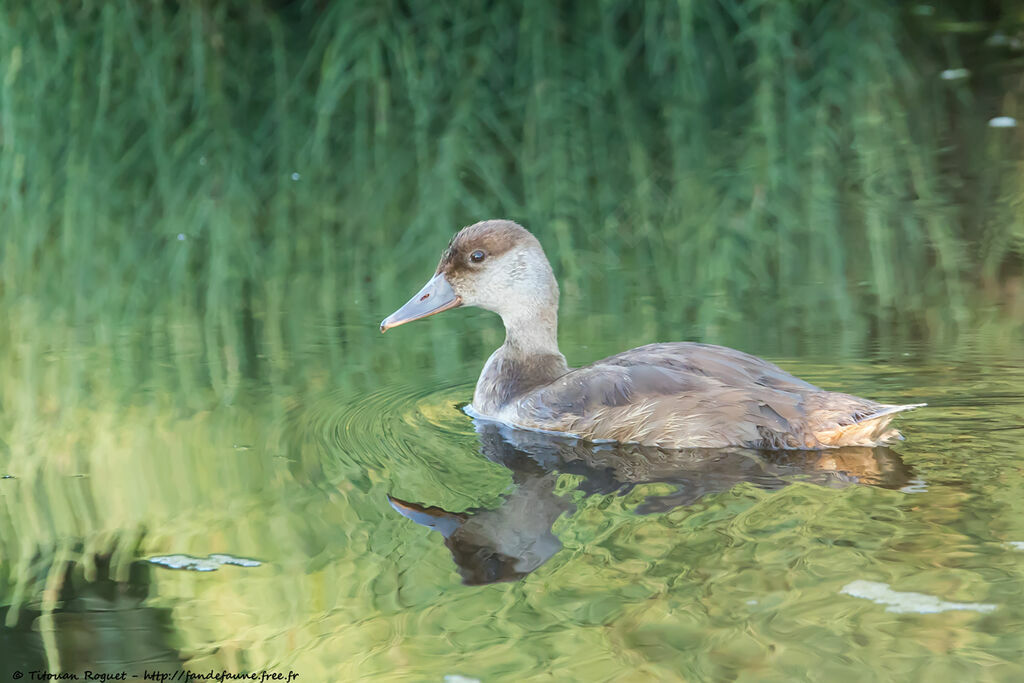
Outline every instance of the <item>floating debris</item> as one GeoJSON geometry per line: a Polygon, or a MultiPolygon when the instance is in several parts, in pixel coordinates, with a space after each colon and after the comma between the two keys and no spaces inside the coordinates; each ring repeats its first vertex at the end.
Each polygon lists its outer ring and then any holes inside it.
{"type": "Polygon", "coordinates": [[[239,566],[244,567],[254,567],[261,566],[262,563],[256,560],[231,556],[226,554],[211,554],[208,558],[218,561],[222,564],[239,566]]]}
{"type": "Polygon", "coordinates": [[[940,75],[941,79],[949,81],[965,79],[970,75],[970,71],[965,68],[958,68],[954,69],[949,69],[942,71],[940,75]]]}
{"type": "Polygon", "coordinates": [[[177,236],[177,240],[180,241],[185,241],[186,239],[186,237],[184,233],[179,233],[177,236]]]}
{"type": "Polygon", "coordinates": [[[1005,544],[1017,550],[1024,550],[1024,541],[1010,541],[1005,544]]]}
{"type": "Polygon", "coordinates": [[[908,484],[899,489],[902,493],[923,493],[928,491],[927,482],[921,479],[911,479],[908,484]]]}
{"type": "Polygon", "coordinates": [[[199,161],[200,162],[198,162],[200,166],[206,166],[207,162],[207,160],[205,156],[200,156],[199,161]]]}
{"type": "Polygon", "coordinates": [[[989,120],[988,126],[994,128],[1011,128],[1016,127],[1017,123],[1013,117],[1005,116],[999,116],[989,120]]]}
{"type": "Polygon", "coordinates": [[[444,683],[480,683],[479,679],[464,676],[456,674],[452,674],[444,676],[444,683]]]}
{"type": "Polygon", "coordinates": [[[997,608],[995,604],[946,602],[930,595],[913,592],[900,592],[892,590],[888,584],[863,580],[857,580],[848,584],[841,589],[840,593],[873,601],[878,604],[886,605],[886,612],[930,614],[956,610],[967,611],[990,612],[997,608]]]}
{"type": "Polygon", "coordinates": [[[227,554],[212,554],[205,558],[195,557],[183,554],[174,554],[176,555],[158,556],[148,558],[148,562],[172,569],[206,572],[215,571],[224,565],[232,565],[244,567],[254,567],[261,566],[261,562],[252,559],[235,557],[227,554]]]}
{"type": "Polygon", "coordinates": [[[301,175],[297,172],[293,172],[291,175],[291,180],[296,181],[300,180],[301,175]]]}

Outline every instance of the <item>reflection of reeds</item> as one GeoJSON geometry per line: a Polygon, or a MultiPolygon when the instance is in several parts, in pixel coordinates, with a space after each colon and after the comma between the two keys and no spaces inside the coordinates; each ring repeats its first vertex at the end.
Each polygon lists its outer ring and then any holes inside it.
{"type": "MultiPolygon", "coordinates": [[[[926,497],[869,489],[831,490],[801,483],[771,495],[745,483],[666,514],[642,517],[634,512],[647,496],[679,493],[671,486],[641,485],[626,497],[580,495],[575,475],[561,475],[557,490],[581,510],[556,524],[555,533],[566,548],[523,583],[468,593],[461,588],[447,551],[435,535],[420,532],[388,507],[386,493],[416,496],[459,509],[492,505],[508,487],[508,472],[481,457],[477,437],[452,405],[454,391],[421,401],[386,395],[366,413],[343,412],[349,395],[312,396],[277,415],[272,401],[189,412],[163,402],[118,409],[110,399],[69,412],[58,423],[41,414],[31,425],[33,449],[14,446],[5,466],[19,478],[0,481],[0,594],[20,583],[23,609],[43,612],[40,628],[52,652],[61,651],[63,620],[54,612],[66,561],[83,562],[86,581],[96,577],[91,558],[115,551],[108,574],[124,584],[132,559],[154,555],[227,553],[260,559],[259,568],[227,566],[206,575],[153,567],[147,607],[170,609],[176,642],[191,671],[292,666],[313,680],[373,679],[400,670],[417,679],[438,680],[458,663],[461,670],[500,680],[559,655],[575,678],[599,677],[594,656],[607,668],[650,667],[652,680],[670,678],[683,667],[726,671],[714,649],[752,628],[754,640],[796,631],[810,638],[848,613],[836,596],[851,577],[864,576],[962,601],[988,601],[1012,611],[1005,598],[1024,577],[1018,553],[994,545],[989,538],[1020,540],[1024,529],[1013,487],[1005,485],[1004,464],[1022,450],[1014,432],[986,430],[1019,422],[1019,371],[969,367],[952,372],[942,363],[915,368],[913,379],[933,382],[915,389],[940,405],[956,400],[971,380],[983,388],[993,405],[923,411],[907,448],[927,482],[945,475],[952,459],[970,481],[985,479],[996,500],[936,483],[926,497]],[[942,431],[952,412],[958,434],[987,434],[951,448],[942,431]],[[706,647],[676,646],[679,628],[706,647]],[[710,605],[708,617],[679,616],[694,605],[710,605]],[[383,401],[400,404],[389,414],[380,406],[383,401]],[[990,581],[994,566],[1003,584],[990,581]]],[[[914,623],[919,636],[898,649],[882,628],[876,656],[897,666],[907,657],[936,656],[921,639],[948,637],[948,621],[914,623]]],[[[963,624],[959,649],[943,659],[1020,651],[1016,630],[1001,629],[1003,645],[993,646],[990,632],[963,624]]],[[[852,387],[875,385],[893,369],[850,366],[839,371],[852,387]]],[[[816,381],[838,378],[834,365],[793,368],[816,381]]],[[[755,647],[752,657],[768,666],[772,653],[755,647]]],[[[885,619],[886,615],[863,607],[859,619],[885,619]]],[[[595,470],[614,465],[597,459],[595,470]]]]}

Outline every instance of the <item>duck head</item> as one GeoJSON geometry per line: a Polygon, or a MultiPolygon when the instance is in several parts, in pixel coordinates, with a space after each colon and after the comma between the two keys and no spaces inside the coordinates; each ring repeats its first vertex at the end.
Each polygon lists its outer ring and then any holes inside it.
{"type": "Polygon", "coordinates": [[[558,288],[548,261],[538,240],[522,226],[507,220],[488,220],[465,227],[454,236],[442,256],[433,277],[403,306],[382,321],[381,331],[461,306],[475,306],[501,314],[507,329],[520,325],[532,325],[539,319],[552,318],[557,312],[558,288]]]}

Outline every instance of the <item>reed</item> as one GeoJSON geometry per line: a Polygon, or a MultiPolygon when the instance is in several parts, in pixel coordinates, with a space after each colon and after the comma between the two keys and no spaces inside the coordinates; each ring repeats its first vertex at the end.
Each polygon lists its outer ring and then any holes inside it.
{"type": "Polygon", "coordinates": [[[134,362],[116,364],[131,375],[154,365],[143,354],[189,350],[205,360],[206,374],[182,366],[181,385],[209,385],[229,400],[243,377],[260,372],[282,380],[296,369],[292,351],[311,340],[340,367],[372,367],[367,328],[413,287],[454,228],[485,216],[512,216],[541,234],[569,296],[583,292],[625,318],[637,306],[606,274],[611,266],[645,283],[640,293],[660,303],[663,323],[711,338],[738,321],[785,335],[827,325],[854,342],[893,326],[932,334],[969,323],[975,282],[985,273],[993,277],[1021,254],[1019,132],[999,129],[961,141],[973,166],[949,169],[948,137],[959,120],[981,109],[969,89],[944,87],[936,75],[941,64],[922,47],[936,37],[889,3],[649,3],[298,3],[68,3],[52,1],[7,4],[0,15],[3,74],[0,107],[0,250],[5,347],[31,320],[47,320],[75,347],[112,344],[134,362]],[[988,167],[981,193],[995,209],[977,212],[958,200],[964,179],[988,167]]]}

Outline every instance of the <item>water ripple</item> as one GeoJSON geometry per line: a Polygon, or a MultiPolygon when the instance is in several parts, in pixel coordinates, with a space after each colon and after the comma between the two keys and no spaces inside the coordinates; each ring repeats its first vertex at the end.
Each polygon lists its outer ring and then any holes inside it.
{"type": "Polygon", "coordinates": [[[507,487],[507,475],[478,455],[479,445],[472,423],[459,407],[473,394],[471,384],[438,382],[433,385],[393,383],[354,399],[343,390],[326,394],[292,412],[291,427],[297,439],[313,439],[322,450],[326,467],[366,491],[375,484],[385,483],[383,493],[399,492],[416,497],[415,491],[432,491],[445,491],[444,502],[451,503],[452,496],[475,498],[488,481],[496,485],[495,494],[507,487]]]}

